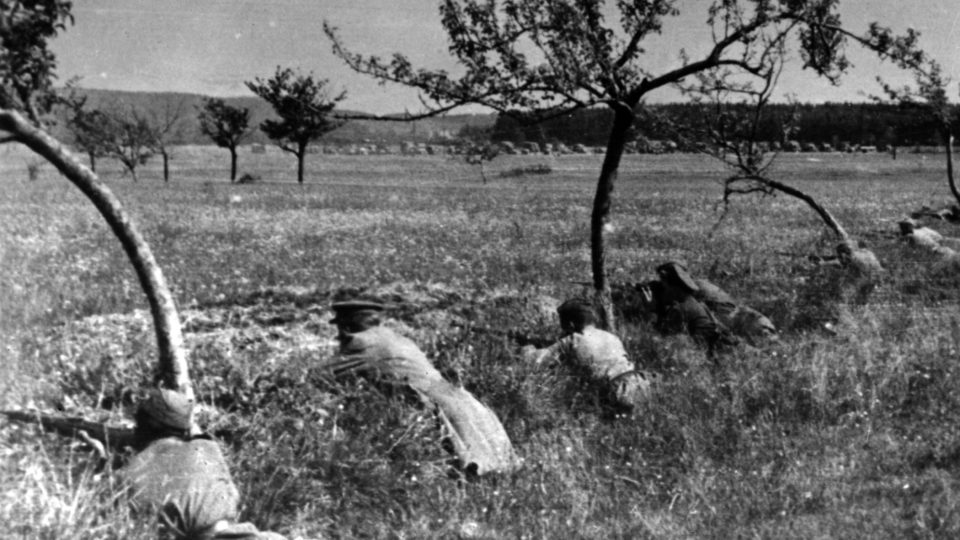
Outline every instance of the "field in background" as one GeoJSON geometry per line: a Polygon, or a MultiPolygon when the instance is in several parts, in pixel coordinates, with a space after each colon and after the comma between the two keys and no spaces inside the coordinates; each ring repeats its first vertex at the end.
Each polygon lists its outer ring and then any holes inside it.
{"type": "MultiPolygon", "coordinates": [[[[150,162],[135,185],[110,162],[100,164],[101,174],[142,228],[183,311],[194,372],[212,427],[223,433],[245,501],[244,518],[293,536],[530,538],[951,537],[960,531],[955,503],[960,452],[956,362],[960,343],[959,280],[895,240],[896,221],[923,205],[939,207],[949,199],[939,155],[784,154],[777,177],[813,193],[855,235],[870,244],[889,271],[884,284],[865,305],[836,306],[830,276],[808,266],[805,254],[832,252],[834,244],[810,210],[787,197],[738,199],[720,222],[720,167],[708,158],[688,155],[625,156],[616,188],[607,260],[613,282],[646,280],[660,261],[678,259],[772,317],[784,331],[782,342],[764,350],[738,350],[717,369],[687,340],[655,337],[643,323],[625,325],[621,333],[639,365],[665,375],[664,390],[649,410],[628,421],[604,419],[588,391],[558,372],[517,364],[515,345],[504,339],[460,332],[442,320],[412,316],[401,323],[444,368],[497,411],[528,464],[516,475],[463,484],[447,478],[435,432],[417,409],[363,387],[333,387],[310,376],[310,366],[330,356],[329,291],[381,285],[491,327],[516,328],[547,335],[557,332],[539,301],[582,293],[577,281],[589,280],[588,219],[601,156],[503,156],[485,167],[487,184],[476,168],[442,156],[308,156],[306,185],[295,185],[295,160],[277,150],[240,156],[240,171],[261,175],[258,185],[229,185],[227,152],[202,146],[176,149],[170,184],[160,181],[159,162],[150,162]],[[538,164],[549,165],[550,174],[504,177],[499,173],[538,164]],[[826,316],[833,317],[834,333],[822,331],[826,316]]],[[[126,258],[93,207],[48,165],[39,165],[36,180],[28,180],[29,153],[0,146],[0,171],[8,186],[0,195],[0,378],[5,407],[58,408],[119,421],[132,393],[148,380],[154,346],[143,298],[126,258]]],[[[81,535],[122,537],[127,518],[83,478],[83,458],[53,437],[38,438],[28,430],[1,427],[3,520],[28,537],[81,535]]],[[[942,234],[960,237],[960,227],[936,223],[942,234]]]]}

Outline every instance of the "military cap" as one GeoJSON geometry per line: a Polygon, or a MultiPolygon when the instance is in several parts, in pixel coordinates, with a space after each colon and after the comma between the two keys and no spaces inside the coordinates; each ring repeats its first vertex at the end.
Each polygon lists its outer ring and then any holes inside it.
{"type": "Polygon", "coordinates": [[[349,300],[335,303],[331,305],[331,309],[335,312],[335,317],[329,321],[332,325],[342,322],[347,322],[359,315],[381,312],[386,308],[383,304],[377,302],[362,300],[349,300]]]}
{"type": "Polygon", "coordinates": [[[698,292],[700,288],[687,271],[686,267],[682,263],[675,261],[670,261],[657,266],[656,271],[661,280],[667,283],[684,288],[691,292],[698,292]]]}
{"type": "Polygon", "coordinates": [[[907,235],[913,232],[918,226],[918,222],[910,218],[908,218],[898,222],[898,224],[900,229],[901,235],[907,235]]]}
{"type": "Polygon", "coordinates": [[[169,389],[157,388],[151,390],[146,399],[138,406],[143,415],[158,426],[177,430],[190,431],[193,426],[193,400],[183,393],[169,389]]]}
{"type": "Polygon", "coordinates": [[[594,322],[595,316],[595,311],[592,303],[584,299],[574,298],[564,302],[557,308],[557,312],[561,319],[581,322],[586,324],[594,322]]]}

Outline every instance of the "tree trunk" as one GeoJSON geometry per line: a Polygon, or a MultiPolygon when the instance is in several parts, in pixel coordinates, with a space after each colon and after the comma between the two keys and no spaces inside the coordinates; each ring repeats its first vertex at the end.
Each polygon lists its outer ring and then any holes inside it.
{"type": "Polygon", "coordinates": [[[87,196],[104,217],[111,229],[120,241],[135,270],[149,303],[157,339],[159,376],[162,384],[166,387],[193,395],[179,317],[173,297],[148,245],[129,216],[123,209],[118,199],[92,172],[81,164],[60,142],[28,122],[18,113],[7,110],[0,110],[0,129],[11,133],[15,138],[51,163],[87,196]]]}
{"type": "Polygon", "coordinates": [[[950,189],[957,205],[960,206],[960,191],[958,188],[954,175],[954,171],[952,155],[952,149],[954,138],[952,134],[947,131],[943,134],[945,148],[948,180],[950,189]]]}
{"type": "Polygon", "coordinates": [[[169,154],[165,150],[161,152],[163,164],[163,174],[164,182],[167,183],[169,182],[169,154]]]}
{"type": "Polygon", "coordinates": [[[236,148],[237,147],[233,146],[229,148],[231,156],[230,181],[232,183],[236,182],[237,166],[237,153],[236,148]]]}
{"type": "Polygon", "coordinates": [[[96,154],[93,152],[88,152],[88,155],[90,164],[90,168],[91,172],[95,173],[96,171],[96,154]]]}
{"type": "Polygon", "coordinates": [[[850,242],[850,236],[829,211],[818,203],[809,195],[793,187],[765,177],[751,177],[777,190],[799,199],[803,201],[817,213],[828,227],[836,234],[841,243],[850,242]]]}
{"type": "Polygon", "coordinates": [[[298,147],[296,155],[298,163],[297,174],[297,180],[299,184],[304,184],[304,164],[306,152],[306,145],[301,143],[298,147]]]}
{"type": "Polygon", "coordinates": [[[601,309],[600,318],[600,326],[613,332],[616,324],[610,287],[605,274],[604,226],[607,222],[611,206],[611,197],[619,166],[626,142],[628,131],[634,120],[634,115],[630,107],[618,103],[614,108],[615,117],[609,137],[605,155],[598,181],[591,218],[591,262],[595,294],[601,309]]]}

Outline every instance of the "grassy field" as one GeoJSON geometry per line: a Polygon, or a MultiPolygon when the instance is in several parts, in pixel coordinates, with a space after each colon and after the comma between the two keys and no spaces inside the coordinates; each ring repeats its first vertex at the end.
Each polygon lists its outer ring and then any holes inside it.
{"type": "MultiPolygon", "coordinates": [[[[524,366],[510,340],[462,330],[458,322],[555,336],[550,305],[585,291],[578,281],[589,280],[588,219],[601,156],[504,156],[487,166],[487,184],[475,168],[440,156],[309,156],[306,185],[295,185],[295,160],[274,151],[240,156],[240,171],[261,174],[262,184],[229,185],[225,151],[192,146],[176,150],[170,184],[160,181],[159,162],[148,164],[135,185],[111,162],[100,164],[102,176],[138,222],[178,299],[205,424],[223,440],[244,499],[243,518],[296,538],[949,538],[959,537],[960,385],[960,277],[896,240],[896,221],[923,205],[940,206],[949,200],[940,155],[782,155],[776,177],[811,192],[878,255],[888,274],[866,304],[840,305],[836,275],[810,266],[804,255],[833,252],[833,242],[810,210],[788,197],[737,199],[721,221],[719,166],[708,158],[688,155],[626,156],[616,185],[608,266],[613,282],[646,280],[664,260],[677,259],[771,317],[783,332],[779,344],[734,351],[715,368],[687,338],[656,336],[645,323],[625,323],[619,331],[638,365],[664,375],[656,401],[632,418],[607,419],[592,392],[560,370],[524,366]],[[526,464],[517,474],[465,482],[450,479],[431,419],[410,405],[361,384],[337,385],[316,377],[311,368],[333,354],[329,304],[334,296],[365,287],[402,304],[391,324],[416,339],[442,369],[496,410],[526,464]],[[538,164],[549,165],[550,174],[506,177],[498,173],[538,164]]],[[[0,291],[0,387],[4,408],[35,406],[116,422],[123,422],[138,390],[150,379],[155,346],[144,299],[124,254],[93,207],[47,164],[28,180],[29,153],[0,146],[0,291]]],[[[86,453],[59,438],[9,424],[0,425],[0,536],[15,538],[149,538],[149,529],[116,504],[108,474],[91,470],[86,453]]],[[[933,223],[944,235],[960,237],[960,226],[933,223]]]]}

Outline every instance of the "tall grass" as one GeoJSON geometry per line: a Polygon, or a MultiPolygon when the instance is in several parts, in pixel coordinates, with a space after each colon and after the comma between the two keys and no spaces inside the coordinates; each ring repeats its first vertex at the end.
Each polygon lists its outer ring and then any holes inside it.
{"type": "MultiPolygon", "coordinates": [[[[837,305],[836,275],[808,267],[804,254],[832,252],[833,243],[804,205],[785,198],[737,200],[720,222],[716,164],[694,156],[627,156],[615,196],[608,266],[614,281],[644,280],[663,259],[678,259],[770,316],[784,330],[779,344],[736,350],[715,366],[687,338],[658,336],[643,322],[627,322],[620,332],[638,365],[664,375],[656,400],[630,418],[609,417],[593,390],[560,369],[521,364],[512,341],[462,327],[521,328],[538,336],[556,334],[543,302],[580,293],[589,277],[588,221],[598,156],[548,157],[551,175],[496,179],[496,169],[509,170],[535,163],[520,156],[494,161],[488,185],[466,166],[440,157],[319,156],[308,163],[308,184],[299,187],[284,156],[242,156],[266,182],[238,187],[221,178],[216,150],[192,148],[177,156],[169,186],[149,166],[135,186],[104,163],[103,176],[138,221],[170,281],[181,307],[204,424],[223,441],[244,500],[243,518],[294,537],[629,538],[955,538],[960,527],[955,504],[960,451],[957,356],[960,345],[960,281],[894,238],[896,221],[915,208],[946,199],[937,165],[918,156],[783,156],[778,174],[822,199],[851,232],[870,243],[888,270],[885,280],[865,305],[837,305]],[[495,409],[526,462],[517,474],[470,481],[452,478],[433,417],[410,402],[359,382],[335,382],[322,379],[312,367],[334,354],[328,305],[335,293],[402,281],[395,301],[416,300],[395,312],[397,329],[416,338],[442,369],[495,409]]],[[[4,407],[39,405],[117,421],[149,378],[155,352],[144,300],[121,250],[88,202],[45,167],[34,182],[23,177],[21,155],[0,154],[0,172],[13,177],[0,196],[0,367],[4,407]]],[[[65,441],[11,426],[1,426],[3,520],[14,537],[60,538],[149,537],[150,525],[135,521],[114,500],[108,476],[89,469],[85,455],[65,441]]],[[[960,236],[957,225],[935,224],[945,235],[960,236]]]]}

